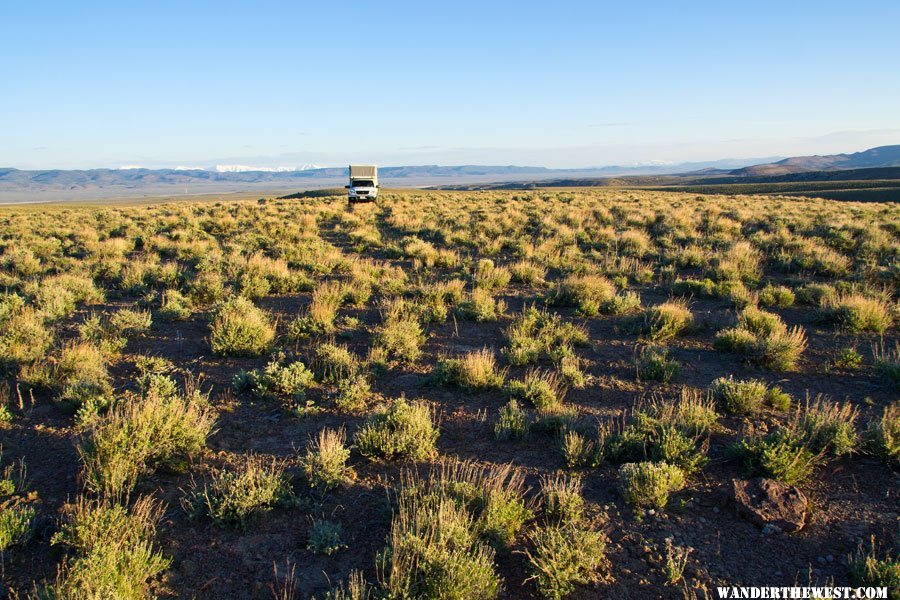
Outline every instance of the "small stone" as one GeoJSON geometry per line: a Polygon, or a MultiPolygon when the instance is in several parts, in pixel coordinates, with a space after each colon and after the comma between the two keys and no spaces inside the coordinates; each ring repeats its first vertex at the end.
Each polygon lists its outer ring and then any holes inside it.
{"type": "Polygon", "coordinates": [[[827,557],[826,555],[826,560],[828,563],[832,563],[834,560],[834,556],[832,555],[828,555],[827,557]]]}
{"type": "Polygon", "coordinates": [[[767,524],[763,526],[762,531],[763,535],[776,535],[782,533],[782,530],[778,527],[772,524],[767,524]]]}
{"type": "Polygon", "coordinates": [[[720,511],[719,507],[713,507],[712,511],[717,514],[720,512],[720,511]]]}
{"type": "Polygon", "coordinates": [[[825,565],[827,562],[826,558],[821,556],[819,557],[817,557],[817,562],[819,562],[819,564],[825,565]]]}

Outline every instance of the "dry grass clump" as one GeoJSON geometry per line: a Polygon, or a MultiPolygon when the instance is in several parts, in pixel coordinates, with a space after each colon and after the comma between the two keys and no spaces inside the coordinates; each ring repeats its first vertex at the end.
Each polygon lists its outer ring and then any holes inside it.
{"type": "Polygon", "coordinates": [[[478,322],[490,322],[495,321],[502,317],[506,310],[506,305],[504,301],[495,298],[490,290],[486,288],[474,288],[460,303],[457,312],[462,318],[478,322]]]}
{"type": "Polygon", "coordinates": [[[611,281],[602,275],[568,275],[557,287],[553,295],[554,303],[561,306],[574,306],[579,313],[585,316],[595,316],[599,314],[603,303],[613,298],[616,292],[615,287],[611,281]]]}
{"type": "Polygon", "coordinates": [[[344,430],[324,428],[319,432],[318,437],[311,441],[307,447],[305,455],[300,461],[307,479],[313,487],[326,491],[352,481],[355,472],[347,465],[351,450],[345,446],[346,438],[344,430]]]}
{"type": "Polygon", "coordinates": [[[710,385],[710,393],[722,410],[728,414],[756,414],[760,412],[768,405],[780,410],[785,410],[790,407],[791,398],[776,387],[769,388],[764,382],[752,379],[744,380],[736,380],[732,376],[715,379],[710,385]]]}
{"type": "Polygon", "coordinates": [[[556,373],[532,369],[526,373],[524,380],[512,380],[507,387],[507,391],[512,398],[524,400],[539,411],[556,407],[562,404],[566,390],[556,373]]]}
{"type": "Polygon", "coordinates": [[[865,449],[872,454],[878,456],[891,463],[896,464],[900,463],[900,403],[895,403],[885,406],[881,416],[870,421],[864,434],[865,449]]]}
{"type": "Polygon", "coordinates": [[[786,371],[795,370],[800,356],[806,348],[807,342],[805,332],[799,325],[789,329],[778,315],[753,307],[747,307],[740,313],[737,326],[719,332],[714,341],[714,347],[720,350],[745,354],[752,361],[775,370],[786,371]]]}
{"type": "Polygon", "coordinates": [[[421,348],[426,339],[424,331],[419,321],[405,310],[403,303],[396,303],[388,308],[382,325],[376,333],[375,344],[389,357],[398,361],[408,363],[414,363],[422,354],[421,348]]]}
{"type": "Polygon", "coordinates": [[[499,409],[499,417],[494,426],[495,437],[499,440],[525,439],[529,433],[531,425],[527,412],[521,406],[516,399],[512,399],[499,409]]]}
{"type": "Polygon", "coordinates": [[[672,300],[662,304],[646,309],[643,314],[634,321],[633,327],[642,334],[647,336],[652,341],[664,341],[682,334],[693,324],[693,315],[685,302],[681,300],[672,300]]]}
{"type": "Polygon", "coordinates": [[[505,370],[498,370],[494,353],[486,347],[480,350],[467,353],[457,358],[446,357],[438,359],[435,368],[437,379],[446,384],[458,386],[470,390],[482,390],[498,388],[502,387],[505,379],[505,370]]]}
{"type": "Polygon", "coordinates": [[[893,308],[883,299],[876,297],[870,297],[859,293],[841,294],[826,300],[824,304],[824,314],[827,319],[836,324],[853,332],[871,332],[882,333],[891,327],[894,321],[893,308]]]}

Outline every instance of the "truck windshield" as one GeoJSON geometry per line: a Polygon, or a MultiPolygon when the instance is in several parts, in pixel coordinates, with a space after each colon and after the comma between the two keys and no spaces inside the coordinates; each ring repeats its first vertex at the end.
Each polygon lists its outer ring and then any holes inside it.
{"type": "Polygon", "coordinates": [[[353,180],[352,185],[352,187],[373,187],[373,181],[371,180],[353,180]]]}

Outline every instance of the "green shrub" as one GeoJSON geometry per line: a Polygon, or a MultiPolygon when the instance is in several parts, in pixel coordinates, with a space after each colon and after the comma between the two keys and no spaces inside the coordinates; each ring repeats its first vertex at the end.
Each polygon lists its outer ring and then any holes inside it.
{"type": "Polygon", "coordinates": [[[343,379],[338,383],[337,390],[333,398],[335,406],[339,411],[347,413],[357,413],[365,409],[372,394],[368,378],[365,373],[358,373],[356,375],[343,379]]]}
{"type": "Polygon", "coordinates": [[[105,358],[100,349],[90,343],[67,343],[60,351],[54,365],[52,379],[56,401],[78,410],[79,420],[84,423],[89,421],[108,408],[112,402],[112,385],[105,358]]]}
{"type": "Polygon", "coordinates": [[[144,333],[150,329],[152,325],[152,316],[149,310],[127,309],[121,309],[111,314],[109,318],[109,323],[115,332],[126,337],[130,337],[139,334],[144,333]]]}
{"type": "Polygon", "coordinates": [[[376,412],[355,434],[355,444],[363,455],[372,458],[380,457],[389,460],[395,458],[405,458],[411,460],[423,460],[436,454],[436,443],[439,433],[433,422],[432,408],[424,402],[407,402],[403,397],[392,402],[386,407],[376,412]]]}
{"type": "Polygon", "coordinates": [[[257,456],[251,456],[238,468],[216,471],[209,480],[200,485],[194,482],[183,501],[184,508],[193,517],[208,517],[220,524],[237,527],[245,527],[252,518],[269,510],[273,507],[285,504],[292,500],[293,496],[289,483],[285,476],[283,463],[275,459],[270,460],[257,456]]]}
{"type": "Polygon", "coordinates": [[[466,509],[451,499],[440,499],[435,501],[401,503],[393,518],[387,546],[377,558],[382,579],[382,587],[386,595],[393,598],[465,598],[475,600],[488,600],[498,597],[501,581],[493,566],[494,550],[477,539],[472,517],[466,509]]]}
{"type": "Polygon", "coordinates": [[[358,373],[361,367],[358,358],[346,346],[327,343],[323,343],[316,348],[314,364],[318,379],[325,383],[338,383],[358,373]]]}
{"type": "Polygon", "coordinates": [[[855,370],[860,368],[863,362],[863,358],[856,348],[850,346],[839,349],[831,363],[834,368],[848,370],[855,370]]]}
{"type": "Polygon", "coordinates": [[[333,489],[352,480],[354,476],[353,470],[346,464],[350,456],[350,450],[345,446],[346,437],[343,429],[336,430],[324,428],[319,433],[317,438],[308,445],[305,456],[301,459],[301,464],[307,479],[313,487],[323,490],[333,489]]]}
{"type": "Polygon", "coordinates": [[[830,402],[822,398],[817,398],[815,402],[807,402],[806,407],[795,416],[796,422],[793,426],[802,433],[806,444],[813,452],[820,453],[826,452],[835,457],[851,453],[857,448],[858,439],[855,424],[859,411],[849,403],[841,404],[830,402]]]}
{"type": "Polygon", "coordinates": [[[470,352],[458,358],[445,357],[438,360],[435,370],[438,379],[445,384],[455,385],[470,390],[482,390],[502,387],[505,377],[505,372],[497,370],[494,353],[485,347],[481,350],[470,352]]]}
{"type": "Polygon", "coordinates": [[[900,342],[896,343],[893,350],[886,349],[882,341],[881,344],[874,347],[873,352],[875,359],[876,369],[887,383],[895,389],[900,389],[900,342]]]}
{"type": "Polygon", "coordinates": [[[596,452],[593,442],[577,431],[566,431],[562,437],[562,452],[564,460],[567,466],[571,468],[582,468],[594,465],[596,452]]]}
{"type": "Polygon", "coordinates": [[[509,283],[511,278],[511,274],[508,268],[501,266],[496,266],[492,260],[484,258],[477,261],[473,276],[474,287],[488,290],[505,288],[509,283]]]}
{"type": "Polygon", "coordinates": [[[217,308],[211,326],[210,342],[212,350],[217,356],[259,356],[269,352],[275,337],[275,329],[266,313],[244,297],[233,297],[223,303],[217,308]]]}
{"type": "Polygon", "coordinates": [[[503,351],[511,365],[533,364],[540,359],[558,355],[563,348],[567,349],[574,345],[584,345],[588,343],[588,334],[584,328],[563,321],[559,315],[536,309],[532,306],[525,308],[507,329],[505,333],[509,345],[503,351]]]}
{"type": "Polygon", "coordinates": [[[479,539],[498,549],[510,547],[518,533],[533,514],[525,499],[524,475],[510,465],[486,466],[470,461],[445,460],[433,467],[429,477],[421,478],[413,474],[404,475],[399,495],[399,503],[436,504],[450,500],[465,508],[473,523],[472,527],[479,539]]]}
{"type": "Polygon", "coordinates": [[[628,503],[638,507],[664,508],[668,502],[669,494],[682,489],[685,483],[684,473],[679,467],[665,463],[643,462],[623,464],[619,469],[619,484],[622,495],[628,503]]]}
{"type": "Polygon", "coordinates": [[[769,283],[759,292],[759,302],[764,306],[784,308],[794,305],[795,295],[790,289],[784,286],[775,286],[769,283]]]}
{"type": "Polygon", "coordinates": [[[258,398],[267,399],[287,399],[294,403],[302,401],[305,397],[306,390],[314,383],[314,374],[300,361],[287,362],[283,355],[279,355],[262,368],[249,371],[241,371],[234,378],[234,387],[240,392],[247,392],[258,398]]]}
{"type": "Polygon", "coordinates": [[[172,321],[182,321],[190,318],[193,312],[193,304],[190,298],[177,290],[165,290],[162,295],[160,308],[158,314],[163,320],[172,321]]]}
{"type": "Polygon", "coordinates": [[[744,437],[732,450],[732,455],[744,462],[751,474],[771,478],[786,484],[795,484],[806,480],[812,473],[820,458],[809,449],[801,433],[789,428],[782,428],[765,435],[752,432],[744,437]]]}
{"type": "Polygon", "coordinates": [[[94,425],[89,435],[79,446],[79,454],[84,464],[84,479],[86,487],[91,491],[114,497],[127,496],[140,477],[162,467],[171,470],[182,470],[186,465],[186,459],[204,449],[206,439],[212,430],[216,418],[206,405],[189,395],[185,398],[167,396],[157,393],[148,393],[145,397],[120,404],[94,425]]]}
{"type": "Polygon", "coordinates": [[[766,401],[767,387],[763,382],[756,380],[735,380],[731,376],[715,379],[710,386],[710,392],[722,410],[729,414],[756,414],[762,410],[766,401]]]}
{"type": "Polygon", "coordinates": [[[0,321],[0,365],[7,369],[36,361],[44,357],[53,340],[53,333],[46,327],[43,317],[33,309],[22,309],[0,321]]]}
{"type": "Polygon", "coordinates": [[[528,536],[534,550],[526,550],[532,574],[531,578],[535,580],[539,591],[545,598],[560,600],[575,591],[577,585],[585,584],[602,579],[601,570],[608,566],[605,554],[607,542],[603,533],[571,525],[540,527],[528,536]]]}
{"type": "Polygon", "coordinates": [[[900,557],[895,553],[880,559],[876,547],[875,537],[872,536],[868,550],[861,542],[857,551],[849,557],[851,580],[854,585],[862,587],[882,587],[887,588],[889,598],[895,598],[900,596],[900,557]]]}
{"type": "Polygon", "coordinates": [[[530,428],[530,424],[527,413],[520,405],[517,400],[511,399],[509,402],[499,409],[499,418],[494,427],[495,436],[500,440],[522,439],[528,436],[530,428]]]}
{"type": "Polygon", "coordinates": [[[315,520],[312,524],[308,536],[307,549],[311,551],[315,554],[321,554],[330,556],[348,547],[343,540],[342,526],[338,523],[322,520],[315,520]]]}
{"type": "Polygon", "coordinates": [[[778,315],[752,307],[747,307],[740,313],[737,327],[720,331],[714,341],[714,347],[719,350],[746,354],[754,362],[773,369],[786,371],[795,369],[800,356],[806,347],[806,338],[804,330],[799,327],[788,329],[778,315]]]}
{"type": "Polygon", "coordinates": [[[524,400],[540,411],[561,404],[566,392],[555,373],[531,369],[525,376],[524,380],[515,380],[510,382],[507,387],[507,392],[512,398],[524,400]]]}
{"type": "Polygon", "coordinates": [[[32,529],[32,522],[36,513],[35,509],[31,506],[20,504],[14,504],[0,509],[0,552],[6,552],[10,547],[27,542],[31,535],[32,529]]]}
{"type": "Polygon", "coordinates": [[[543,284],[547,272],[545,268],[531,261],[523,260],[510,265],[510,271],[513,281],[524,284],[534,286],[543,284]]]}
{"type": "Polygon", "coordinates": [[[644,346],[635,358],[635,368],[638,380],[653,380],[657,381],[668,382],[679,373],[681,364],[678,361],[671,358],[670,349],[650,346],[644,346]]]}
{"type": "Polygon", "coordinates": [[[900,463],[900,403],[894,403],[884,407],[881,417],[870,421],[864,435],[865,448],[869,452],[895,464],[900,463]]]}
{"type": "Polygon", "coordinates": [[[690,296],[703,298],[713,296],[715,289],[715,283],[709,279],[698,280],[694,279],[682,279],[678,278],[673,285],[673,294],[680,296],[690,296]]]}
{"type": "Polygon", "coordinates": [[[614,315],[624,315],[636,312],[641,309],[641,303],[640,296],[634,292],[627,292],[617,295],[605,301],[601,305],[601,312],[605,314],[614,315]]]}
{"type": "Polygon", "coordinates": [[[462,318],[479,322],[490,322],[495,321],[502,317],[506,310],[506,304],[501,300],[496,299],[488,289],[480,288],[475,288],[459,306],[458,313],[462,318]]]}
{"type": "Polygon", "coordinates": [[[134,502],[130,509],[108,500],[87,500],[82,498],[69,507],[65,520],[52,539],[52,544],[68,546],[74,553],[65,559],[56,581],[38,592],[38,597],[63,598],[114,598],[126,600],[137,600],[150,596],[150,582],[168,568],[170,560],[161,554],[154,544],[157,524],[163,515],[164,507],[149,497],[143,497],[134,502]]]}
{"type": "Polygon", "coordinates": [[[401,362],[413,363],[420,357],[422,352],[421,348],[425,341],[425,335],[420,324],[412,318],[395,317],[387,319],[376,335],[375,343],[383,349],[387,356],[401,362]]]}

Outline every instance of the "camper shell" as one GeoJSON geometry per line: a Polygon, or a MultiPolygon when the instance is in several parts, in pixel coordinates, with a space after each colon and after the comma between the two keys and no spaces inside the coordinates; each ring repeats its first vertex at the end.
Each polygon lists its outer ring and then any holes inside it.
{"type": "Polygon", "coordinates": [[[349,165],[349,185],[345,186],[348,191],[348,198],[349,202],[364,202],[376,200],[379,186],[378,183],[378,170],[376,165],[349,165]]]}

